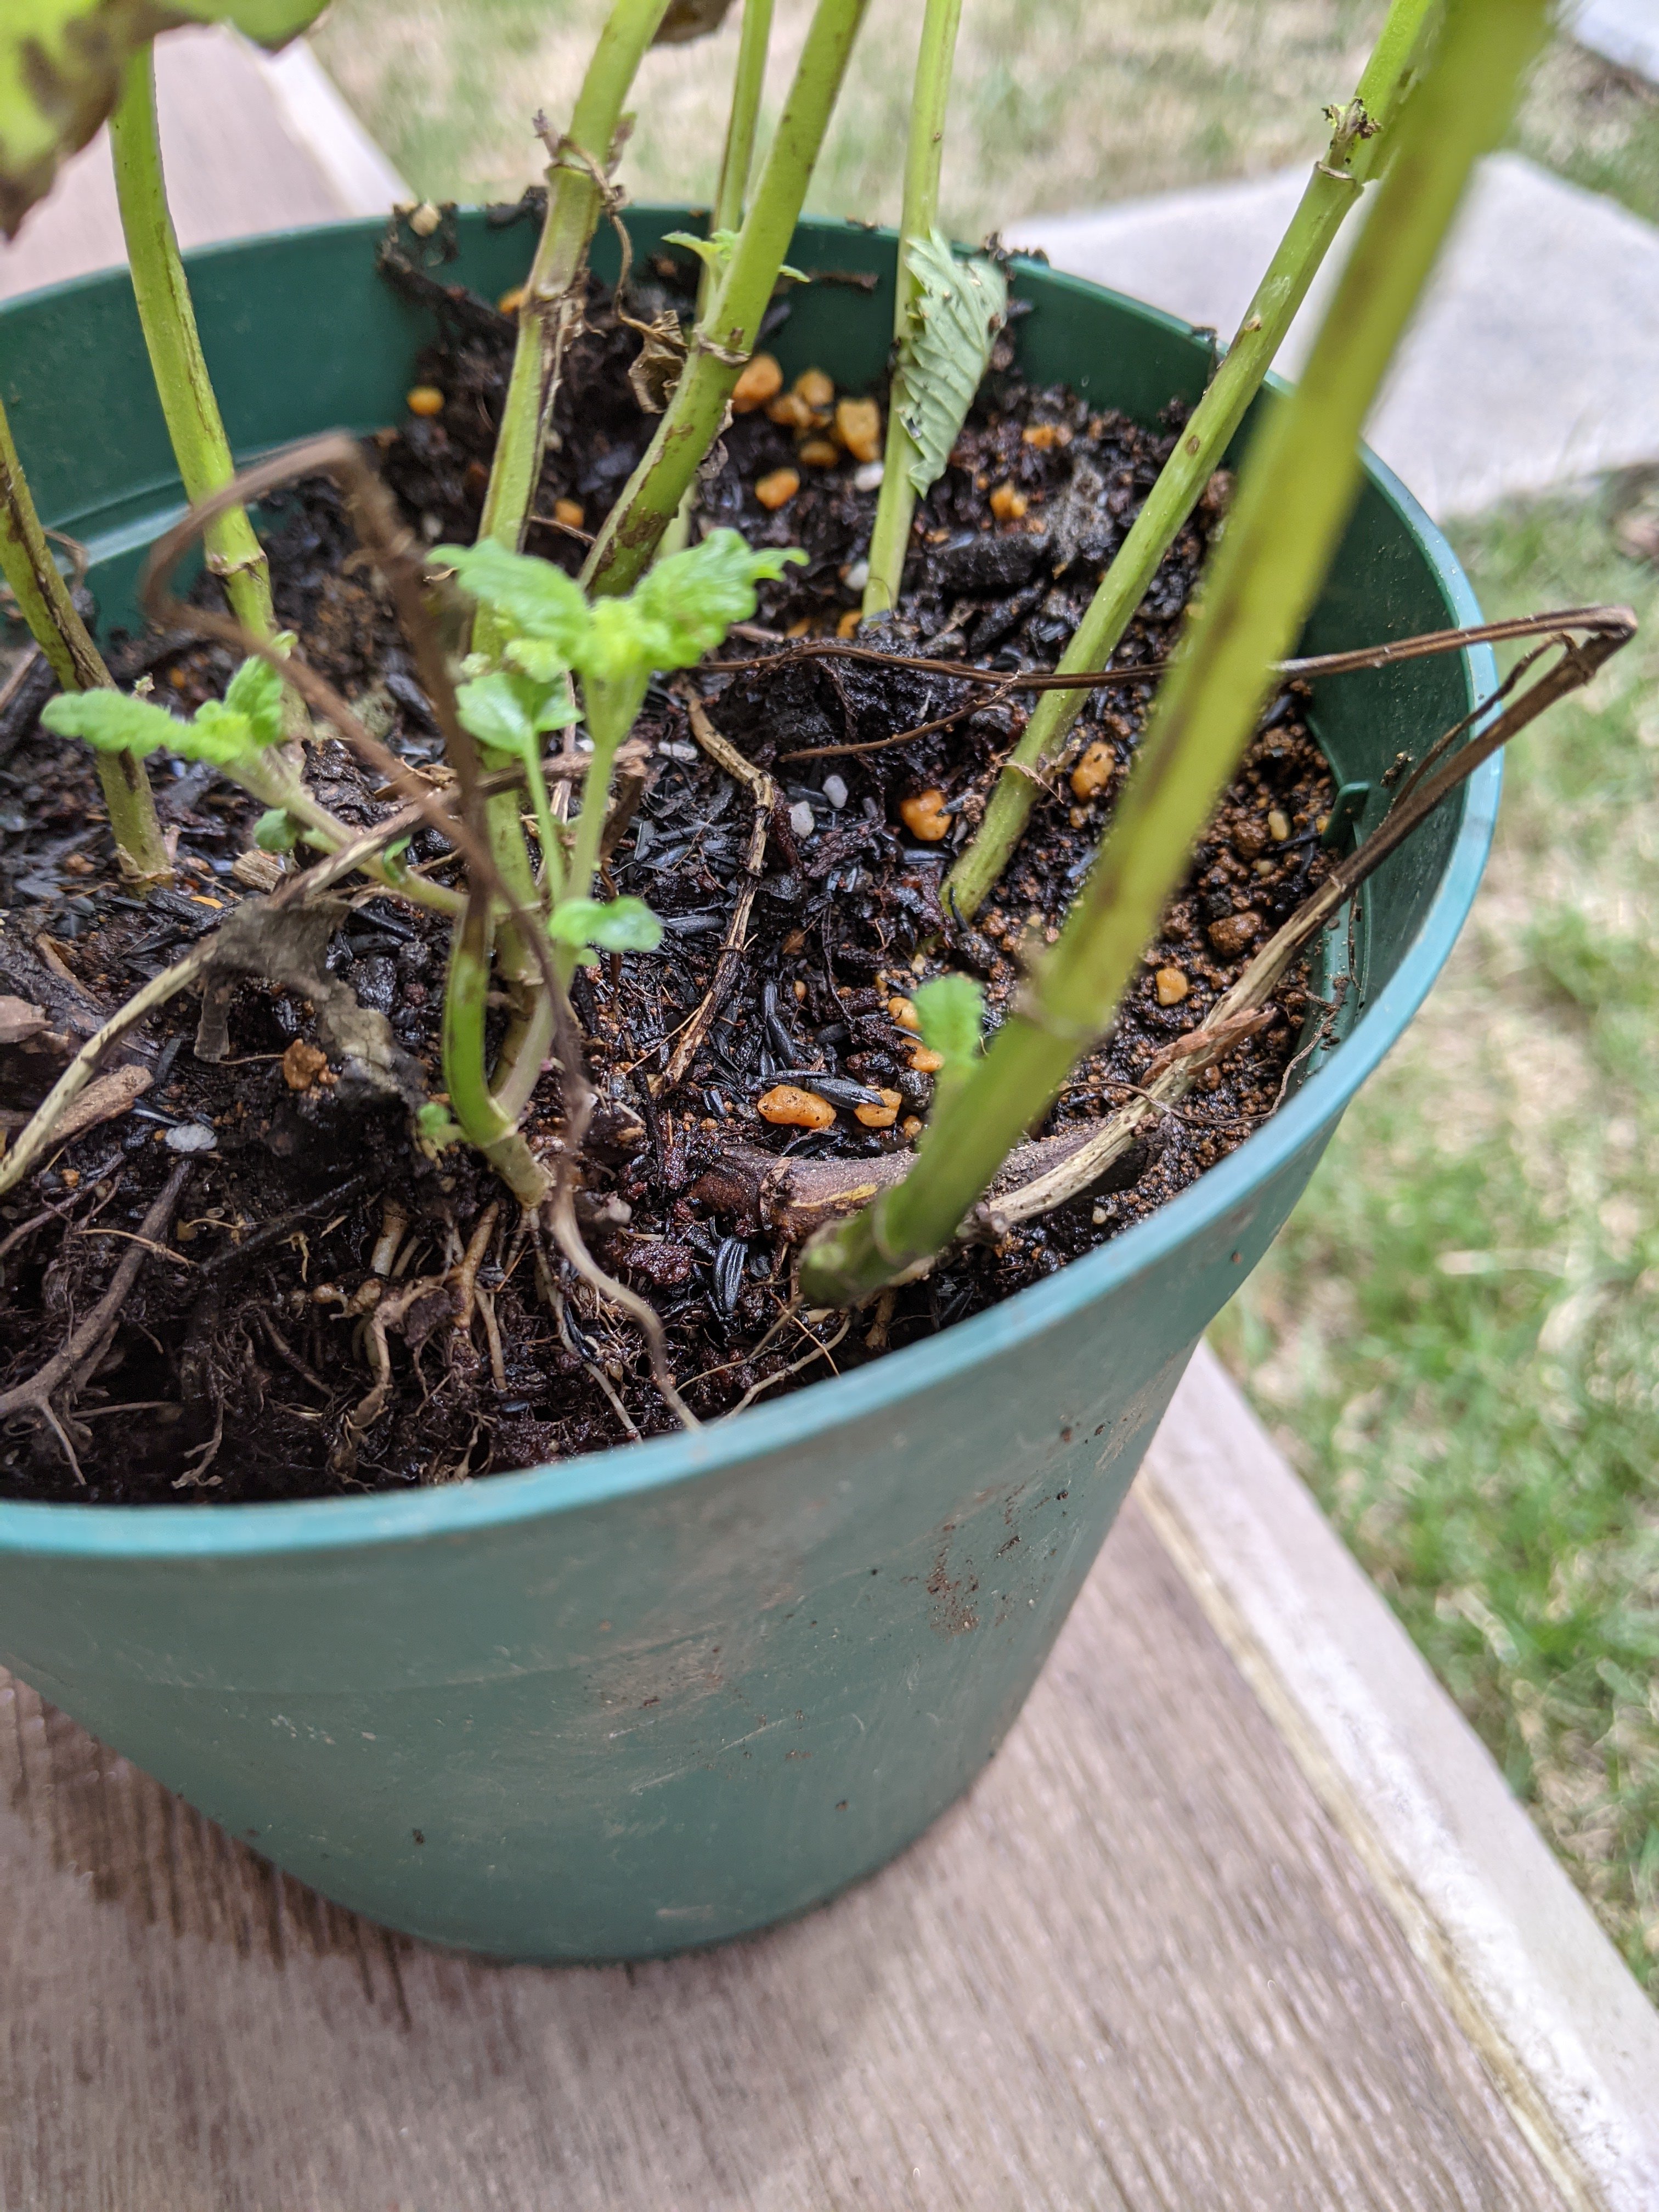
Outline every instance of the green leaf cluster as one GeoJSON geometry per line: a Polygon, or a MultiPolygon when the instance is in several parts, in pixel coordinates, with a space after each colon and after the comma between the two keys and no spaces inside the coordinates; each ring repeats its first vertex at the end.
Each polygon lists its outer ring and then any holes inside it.
{"type": "Polygon", "coordinates": [[[540,738],[577,720],[564,669],[558,668],[548,678],[528,675],[520,667],[507,667],[477,675],[456,687],[457,708],[463,724],[487,752],[526,761],[540,754],[540,738]]]}
{"type": "Polygon", "coordinates": [[[195,22],[227,21],[259,44],[278,47],[305,28],[320,11],[323,0],[6,0],[0,7],[0,231],[10,238],[32,205],[49,191],[60,162],[87,143],[112,111],[128,59],[161,31],[195,22]]]}
{"type": "Polygon", "coordinates": [[[277,671],[261,658],[246,659],[232,679],[223,701],[206,701],[187,721],[149,700],[101,688],[58,696],[49,702],[40,715],[41,725],[57,735],[80,738],[100,751],[127,752],[143,758],[160,750],[185,760],[207,762],[242,781],[267,750],[283,739],[283,684],[277,671]]]}
{"type": "Polygon", "coordinates": [[[1002,270],[987,257],[958,259],[945,235],[937,230],[909,244],[907,264],[917,287],[908,331],[902,344],[894,388],[896,410],[918,452],[908,471],[917,496],[924,495],[942,473],[987,368],[994,337],[1006,318],[1007,287],[1002,270]]]}
{"type": "Polygon", "coordinates": [[[507,667],[544,684],[574,672],[586,686],[642,692],[651,675],[691,665],[723,639],[733,623],[753,616],[758,581],[781,576],[785,562],[805,561],[800,550],[751,550],[738,532],[722,528],[692,547],[659,562],[626,598],[603,598],[590,603],[576,581],[551,562],[508,550],[489,538],[470,547],[438,546],[432,561],[452,570],[462,588],[490,612],[506,635],[500,654],[507,667]]]}

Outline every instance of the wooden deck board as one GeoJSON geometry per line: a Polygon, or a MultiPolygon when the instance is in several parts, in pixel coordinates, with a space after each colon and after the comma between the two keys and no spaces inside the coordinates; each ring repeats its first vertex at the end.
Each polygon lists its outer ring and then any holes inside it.
{"type": "Polygon", "coordinates": [[[1350,1847],[1325,1814],[1149,1528],[1133,1505],[1113,1538],[1024,1717],[970,1796],[887,1872],[801,1923],[726,1949],[632,1970],[501,1968],[444,1954],[374,1929],[274,1873],[19,1686],[6,1686],[0,1756],[10,1808],[0,1816],[0,2206],[56,2212],[599,2212],[619,2206],[780,2212],[871,2206],[1133,2208],[1133,2212],[1558,2212],[1562,2203],[1350,1847]]]}
{"type": "MultiPolygon", "coordinates": [[[[398,179],[343,109],[310,117],[313,129],[330,132],[328,170],[298,127],[307,93],[312,110],[331,97],[307,53],[293,52],[273,68],[249,46],[222,28],[200,28],[170,33],[156,46],[157,106],[170,207],[182,249],[278,229],[383,212],[401,192],[398,179]]],[[[14,242],[0,241],[0,299],[123,263],[125,258],[106,131],[102,131],[65,165],[47,199],[31,210],[14,242]]]]}

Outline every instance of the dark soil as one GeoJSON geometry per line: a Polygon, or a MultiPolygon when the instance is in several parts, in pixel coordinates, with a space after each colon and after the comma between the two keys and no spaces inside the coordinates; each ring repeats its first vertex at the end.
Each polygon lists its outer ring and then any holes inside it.
{"type": "MultiPolygon", "coordinates": [[[[999,1019],[1029,940],[1053,937],[1097,846],[1147,709],[1150,682],[1091,696],[1080,738],[1110,747],[1118,777],[1086,805],[1059,779],[975,931],[949,939],[938,893],[1020,723],[1007,703],[896,747],[849,752],[962,706],[962,684],[842,659],[773,664],[776,644],[753,634],[728,648],[753,666],[697,680],[719,729],[779,781],[761,880],[732,985],[683,1081],[662,1082],[676,1037],[704,999],[740,886],[753,819],[750,794],[693,744],[682,698],[653,690],[640,726],[653,757],[643,796],[610,862],[614,889],[645,897],[666,924],[660,952],[607,961],[576,992],[601,1104],[589,1140],[580,1208],[594,1253],[657,1307],[685,1399],[706,1419],[915,1341],[1041,1279],[1158,1206],[1233,1149],[1273,1110],[1308,1011],[1301,982],[1281,991],[1273,1024],[1233,1052],[1095,1191],[994,1246],[959,1247],[922,1282],[855,1316],[804,1315],[790,1297],[790,1253],[757,1227],[722,1165],[735,1145],[844,1158],[904,1146],[932,1091],[888,1002],[951,966],[978,973],[999,1019]],[[844,1111],[820,1134],[769,1126],[754,1101],[788,1071],[809,1071],[844,1111]],[[942,791],[954,823],[943,842],[916,842],[899,807],[924,789],[942,791]],[[861,1128],[852,1107],[884,1088],[904,1101],[892,1129],[861,1128]]],[[[313,1035],[307,1000],[252,982],[237,992],[226,1061],[194,1058],[195,997],[175,999],[131,1047],[155,1079],[136,1107],[77,1137],[0,1206],[6,1389],[27,1380],[96,1304],[182,1152],[191,1164],[171,1221],[146,1251],[103,1362],[65,1414],[84,1486],[52,1429],[21,1416],[0,1440],[0,1493],[16,1498],[131,1502],[289,1498],[453,1480],[564,1457],[672,1427],[633,1328],[575,1279],[469,1152],[422,1158],[398,1113],[349,1096],[329,1072],[296,1090],[291,1045],[313,1035]],[[343,1448],[347,1417],[370,1390],[377,1340],[387,1348],[395,1387],[358,1450],[343,1448]],[[470,1314],[453,1280],[469,1246],[478,1266],[470,1314]]],[[[1052,665],[1170,447],[1179,418],[1158,433],[1019,381],[1009,346],[923,515],[911,594],[884,644],[1005,669],[1052,665]],[[988,495],[1011,482],[1029,501],[1024,521],[993,524],[988,495]]],[[[164,817],[179,831],[179,885],[140,904],[119,887],[88,758],[34,729],[39,696],[0,715],[0,993],[45,1010],[47,1036],[0,1049],[0,1107],[15,1129],[50,1083],[69,1044],[225,915],[254,809],[204,769],[156,774],[164,817]]],[[[1123,1103],[1156,1053],[1198,1021],[1320,877],[1331,780],[1291,692],[1275,702],[1109,1042],[1079,1070],[1048,1127],[1094,1120],[1123,1103]],[[1189,994],[1162,1006],[1152,975],[1166,965],[1185,974],[1189,994]]],[[[279,611],[312,657],[408,759],[434,762],[438,741],[408,655],[326,484],[292,495],[268,532],[279,611]]],[[[845,458],[769,514],[751,487],[796,458],[794,434],[756,413],[734,422],[702,511],[758,543],[804,545],[811,562],[763,592],[758,633],[831,635],[851,607],[876,499],[845,458]]],[[[512,330],[486,303],[448,298],[440,339],[411,377],[447,395],[441,416],[380,434],[380,460],[415,526],[431,541],[474,533],[512,330]]],[[[625,380],[637,340],[598,302],[562,392],[538,514],[573,499],[595,529],[651,433],[625,380]]],[[[436,1089],[442,924],[383,896],[355,896],[327,961],[428,1067],[436,1089]]],[[[1164,656],[1205,552],[1206,514],[1173,549],[1118,659],[1164,656]]],[[[145,671],[187,706],[222,691],[230,656],[184,639],[149,639],[122,648],[123,680],[145,671]]],[[[387,806],[340,744],[313,749],[314,785],[339,815],[367,823],[387,806]]],[[[578,566],[582,538],[549,520],[532,530],[530,549],[578,566]]],[[[527,1122],[532,1139],[557,1127],[556,1079],[546,1077],[527,1122]]],[[[668,264],[636,286],[636,313],[675,295],[668,264]]],[[[444,866],[442,840],[423,833],[413,857],[444,866]]]]}

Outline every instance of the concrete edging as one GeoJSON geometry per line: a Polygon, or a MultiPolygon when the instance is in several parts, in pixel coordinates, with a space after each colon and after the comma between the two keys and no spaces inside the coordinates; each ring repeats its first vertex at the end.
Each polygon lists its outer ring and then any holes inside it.
{"type": "Polygon", "coordinates": [[[1190,1587],[1320,1796],[1377,1880],[1415,1953],[1441,1988],[1524,2130],[1574,2205],[1590,2212],[1650,2212],[1659,2201],[1659,2019],[1480,1743],[1209,1349],[1201,1346],[1147,1457],[1136,1493],[1190,1587]]]}

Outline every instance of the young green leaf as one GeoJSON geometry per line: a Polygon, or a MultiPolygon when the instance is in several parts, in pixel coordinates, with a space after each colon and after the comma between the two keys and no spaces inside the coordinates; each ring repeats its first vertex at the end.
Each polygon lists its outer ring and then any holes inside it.
{"type": "MultiPolygon", "coordinates": [[[[663,243],[678,246],[696,254],[712,271],[717,280],[724,277],[738,240],[738,232],[729,228],[717,228],[707,239],[682,230],[663,234],[663,243]]],[[[785,263],[780,265],[779,276],[802,283],[811,283],[806,273],[785,263]]]]}
{"type": "Polygon", "coordinates": [[[0,10],[0,231],[10,238],[31,205],[48,191],[60,161],[86,143],[112,110],[127,58],[158,33],[189,22],[228,21],[258,43],[276,48],[300,32],[319,13],[323,0],[9,0],[0,10]]]}
{"type": "Polygon", "coordinates": [[[555,908],[548,921],[549,934],[558,943],[611,951],[653,951],[661,943],[662,925],[641,899],[625,896],[607,903],[582,896],[565,900],[555,908]]]}
{"type": "Polygon", "coordinates": [[[263,746],[281,743],[283,734],[283,686],[279,674],[264,659],[253,655],[242,663],[227,687],[224,706],[246,719],[256,743],[263,746]]]}
{"type": "Polygon", "coordinates": [[[546,732],[568,726],[577,718],[562,671],[553,681],[540,681],[514,668],[480,676],[457,686],[456,702],[462,723],[487,750],[527,760],[539,751],[538,738],[546,732]]]}
{"type": "MultiPolygon", "coordinates": [[[[580,647],[589,631],[590,612],[586,598],[574,580],[550,562],[509,550],[487,538],[472,546],[443,545],[433,549],[432,564],[451,569],[464,591],[497,616],[520,636],[552,647],[562,669],[577,666],[580,647]]],[[[528,672],[542,674],[542,668],[530,668],[528,672]]]]}
{"type": "Polygon", "coordinates": [[[274,854],[284,854],[294,850],[301,834],[299,826],[283,807],[271,807],[261,815],[255,825],[253,835],[254,844],[261,850],[274,854]]]}
{"type": "Polygon", "coordinates": [[[602,599],[593,605],[594,642],[588,653],[594,675],[616,681],[628,668],[643,666],[656,673],[691,665],[725,637],[733,623],[750,618],[756,611],[757,581],[780,578],[786,563],[804,563],[807,556],[800,550],[751,549],[736,531],[719,528],[699,544],[658,562],[626,599],[602,599]]]}
{"type": "Polygon", "coordinates": [[[966,975],[951,973],[931,981],[916,990],[913,1000],[925,1046],[941,1055],[948,1068],[966,1068],[978,1058],[981,1044],[984,994],[981,987],[966,975]]]}
{"type": "Polygon", "coordinates": [[[424,1149],[434,1155],[462,1139],[464,1133],[447,1106],[439,1100],[428,1100],[416,1110],[413,1118],[417,1138],[424,1149]]]}
{"type": "Polygon", "coordinates": [[[129,751],[143,758],[159,750],[180,751],[181,741],[188,741],[189,726],[151,702],[102,688],[60,695],[49,701],[40,714],[40,725],[56,735],[79,738],[102,751],[129,751]]]}
{"type": "Polygon", "coordinates": [[[183,759],[206,762],[232,773],[281,739],[281,682],[273,671],[258,659],[244,664],[231,684],[231,694],[245,702],[241,708],[229,702],[205,701],[191,721],[181,720],[149,701],[101,689],[55,697],[41,713],[41,724],[55,734],[80,738],[100,750],[126,750],[142,757],[162,750],[183,759]]]}
{"type": "Polygon", "coordinates": [[[959,261],[944,235],[936,230],[909,247],[908,266],[919,289],[908,334],[902,344],[894,386],[896,409],[918,453],[908,471],[911,483],[919,497],[941,476],[986,370],[995,335],[1006,316],[1007,282],[997,264],[982,256],[959,261]]]}
{"type": "Polygon", "coordinates": [[[737,532],[722,528],[701,543],[657,564],[627,599],[605,599],[591,606],[573,579],[547,561],[509,551],[488,538],[471,547],[436,547],[431,559],[453,571],[462,587],[514,632],[505,649],[507,658],[526,674],[547,681],[567,667],[589,680],[614,684],[691,665],[724,637],[732,623],[754,614],[757,581],[780,577],[785,562],[805,561],[799,550],[751,550],[737,532]]]}

